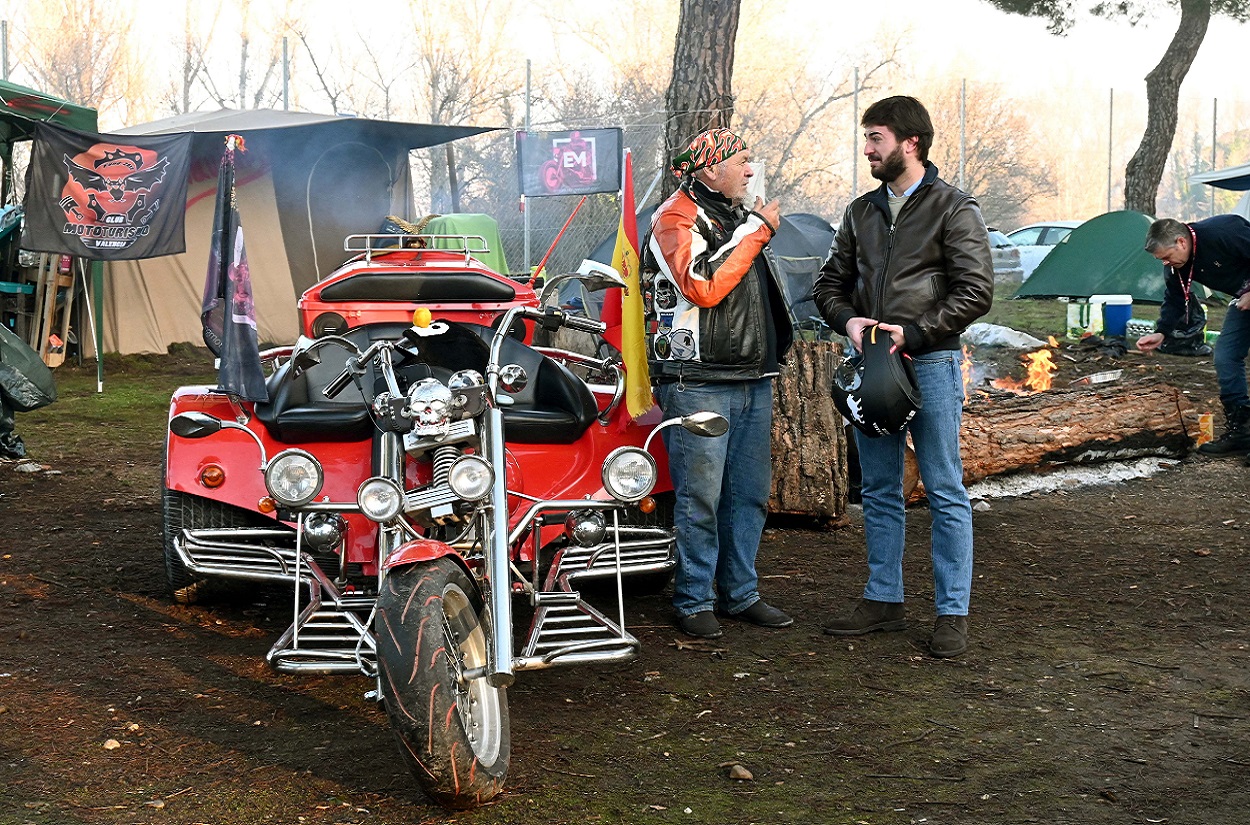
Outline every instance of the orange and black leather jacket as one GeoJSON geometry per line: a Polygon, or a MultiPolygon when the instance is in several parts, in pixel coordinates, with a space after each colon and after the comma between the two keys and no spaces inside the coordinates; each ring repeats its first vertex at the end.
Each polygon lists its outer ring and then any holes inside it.
{"type": "Polygon", "coordinates": [[[775,231],[761,216],[733,203],[697,181],[687,181],[656,211],[643,255],[642,271],[651,376],[655,381],[741,381],[776,375],[777,365],[793,342],[793,329],[778,278],[779,270],[767,246],[775,231]]]}

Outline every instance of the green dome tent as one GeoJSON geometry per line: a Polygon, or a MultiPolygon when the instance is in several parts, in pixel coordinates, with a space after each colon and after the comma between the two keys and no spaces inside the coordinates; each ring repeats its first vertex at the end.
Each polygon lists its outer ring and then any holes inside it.
{"type": "Polygon", "coordinates": [[[1131,295],[1135,303],[1161,303],[1164,291],[1163,265],[1143,248],[1147,231],[1153,219],[1142,213],[1124,210],[1107,213],[1085,222],[1049,253],[1016,293],[1015,298],[1088,298],[1093,295],[1131,295]]]}

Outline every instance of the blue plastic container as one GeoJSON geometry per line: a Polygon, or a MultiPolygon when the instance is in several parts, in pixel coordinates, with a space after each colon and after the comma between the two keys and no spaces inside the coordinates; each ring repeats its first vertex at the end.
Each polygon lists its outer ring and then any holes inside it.
{"type": "Polygon", "coordinates": [[[1090,303],[1102,303],[1103,335],[1122,337],[1126,335],[1128,322],[1132,316],[1132,295],[1105,295],[1091,296],[1090,303]]]}

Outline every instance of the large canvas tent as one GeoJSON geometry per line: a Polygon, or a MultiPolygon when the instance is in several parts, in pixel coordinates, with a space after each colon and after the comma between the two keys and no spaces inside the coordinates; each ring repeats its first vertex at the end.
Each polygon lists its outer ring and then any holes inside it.
{"type": "Polygon", "coordinates": [[[186,254],[109,264],[105,292],[103,348],[106,353],[164,353],[174,343],[202,344],[200,310],[212,225],[217,170],[228,133],[244,136],[246,152],[236,155],[238,203],[247,249],[261,342],[292,342],[298,333],[296,301],[299,294],[344,261],[343,240],[347,234],[378,232],[387,214],[411,220],[413,211],[409,151],[485,132],[488,128],[418,124],[271,110],[222,110],[215,112],[188,113],[117,131],[122,135],[193,134],[192,170],[188,188],[186,222],[186,254]]]}
{"type": "Polygon", "coordinates": [[[1016,294],[1016,298],[1083,298],[1103,294],[1127,294],[1133,297],[1134,302],[1161,303],[1164,290],[1163,267],[1144,247],[1145,236],[1153,219],[1139,212],[1125,210],[1107,213],[1087,221],[1076,229],[1050,252],[1016,294]]]}

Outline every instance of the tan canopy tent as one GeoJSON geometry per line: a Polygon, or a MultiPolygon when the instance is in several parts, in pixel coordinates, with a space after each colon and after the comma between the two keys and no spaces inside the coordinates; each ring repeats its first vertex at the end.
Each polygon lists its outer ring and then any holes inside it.
{"type": "Polygon", "coordinates": [[[271,110],[223,110],[207,113],[190,113],[120,130],[114,134],[143,135],[193,133],[192,172],[188,187],[186,222],[186,254],[106,265],[103,344],[104,352],[163,353],[174,343],[202,344],[200,313],[212,227],[217,172],[228,133],[244,136],[246,152],[236,154],[238,202],[255,296],[259,338],[262,342],[287,343],[297,337],[296,297],[344,261],[343,240],[347,234],[377,232],[387,214],[412,219],[413,201],[408,152],[491,130],[487,128],[404,123],[271,110]]]}

